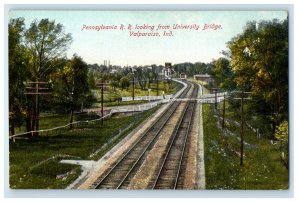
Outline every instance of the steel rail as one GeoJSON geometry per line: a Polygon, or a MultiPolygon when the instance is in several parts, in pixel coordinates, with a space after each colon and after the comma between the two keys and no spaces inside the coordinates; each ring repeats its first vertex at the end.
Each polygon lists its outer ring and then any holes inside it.
{"type": "MultiPolygon", "coordinates": [[[[176,144],[174,145],[177,139],[179,141],[182,136],[179,131],[180,127],[184,127],[183,126],[185,123],[182,121],[187,118],[187,113],[190,106],[192,111],[192,116],[189,116],[188,119],[187,123],[187,128],[184,133],[183,146],[181,150],[180,157],[178,164],[174,165],[175,169],[177,169],[175,180],[173,184],[172,187],[164,187],[167,188],[176,189],[178,182],[178,180],[180,173],[182,165],[183,158],[188,138],[188,133],[189,135],[190,131],[192,120],[194,116],[194,110],[195,102],[188,101],[188,102],[181,117],[179,123],[176,128],[175,133],[169,146],[163,161],[156,178],[152,187],[152,189],[156,189],[159,185],[158,184],[159,180],[164,180],[161,178],[163,173],[163,169],[168,169],[167,160],[172,160],[172,156],[171,152],[173,148],[175,148],[176,144]]],[[[196,85],[195,87],[191,96],[191,97],[195,97],[195,92],[199,91],[196,85]]],[[[177,150],[173,150],[174,153],[177,150]]],[[[172,177],[171,180],[174,180],[172,177]]]]}
{"type": "MultiPolygon", "coordinates": [[[[167,116],[167,118],[159,129],[151,140],[150,138],[150,142],[147,143],[148,145],[143,151],[134,164],[124,177],[122,178],[120,183],[118,184],[116,188],[120,188],[130,173],[137,164],[138,162],[142,157],[153,142],[175,111],[176,110],[179,103],[176,104],[172,103],[171,107],[173,107],[170,112],[170,109],[166,110],[160,118],[156,120],[154,124],[144,133],[144,135],[139,138],[127,152],[123,155],[121,159],[119,159],[115,165],[109,170],[107,174],[105,174],[103,178],[102,175],[100,178],[102,178],[99,182],[96,181],[96,185],[92,184],[97,190],[102,184],[109,176],[133,150],[134,148],[138,148],[138,146],[142,141],[142,140],[151,130],[155,128],[157,124],[162,120],[160,119],[166,118],[163,116],[167,116]]],[[[185,96],[190,89],[191,84],[188,87],[180,96],[185,96]]]]}
{"type": "Polygon", "coordinates": [[[183,149],[181,154],[180,163],[176,178],[175,185],[173,189],[176,189],[177,188],[180,172],[182,170],[181,168],[183,160],[183,158],[187,142],[188,138],[188,135],[190,132],[191,125],[192,119],[194,116],[195,106],[195,102],[193,102],[192,111],[192,115],[189,121],[188,127],[187,131],[188,131],[185,138],[186,138],[184,144],[183,149]]]}
{"type": "MultiPolygon", "coordinates": [[[[186,139],[183,150],[182,151],[181,155],[179,168],[177,173],[175,185],[174,189],[176,189],[178,185],[178,181],[180,176],[180,172],[182,169],[181,170],[183,160],[184,160],[183,158],[187,142],[188,142],[188,135],[190,132],[191,127],[193,118],[194,118],[195,114],[194,111],[195,113],[195,108],[196,102],[192,102],[192,114],[189,120],[188,128],[187,130],[186,139]]],[[[192,93],[195,93],[197,98],[198,90],[199,86],[196,84],[194,84],[196,87],[194,92],[192,93]]]]}
{"type": "Polygon", "coordinates": [[[178,131],[181,126],[182,122],[188,108],[189,103],[187,103],[184,110],[183,114],[180,118],[179,124],[177,126],[175,131],[176,131],[169,146],[166,154],[162,163],[162,165],[159,170],[159,172],[154,182],[152,189],[155,189],[155,185],[156,186],[159,179],[162,173],[162,170],[164,167],[168,157],[169,157],[170,151],[177,136],[178,138],[179,134],[178,131]]]}
{"type": "MultiPolygon", "coordinates": [[[[117,188],[118,189],[120,189],[123,184],[128,176],[132,173],[131,172],[135,167],[144,154],[144,151],[143,153],[139,158],[134,164],[130,170],[120,183],[117,188]]],[[[155,137],[157,137],[157,136],[161,131],[169,120],[173,114],[173,112],[168,119],[164,124],[158,133],[155,137]]],[[[183,96],[187,96],[186,95],[190,89],[191,88],[191,84],[189,87],[190,88],[186,90],[183,96]]],[[[177,106],[181,103],[178,103],[176,107],[177,109],[177,106]]],[[[148,146],[153,143],[151,142],[148,146]]],[[[146,150],[145,151],[146,153],[146,150]]]]}

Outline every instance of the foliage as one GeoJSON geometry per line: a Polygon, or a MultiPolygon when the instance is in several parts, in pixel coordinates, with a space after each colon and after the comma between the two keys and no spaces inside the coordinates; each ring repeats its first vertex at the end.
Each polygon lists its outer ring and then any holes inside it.
{"type": "Polygon", "coordinates": [[[287,169],[289,165],[289,154],[288,137],[288,121],[284,121],[278,126],[277,127],[275,133],[275,139],[276,137],[279,141],[280,139],[280,148],[282,153],[281,154],[281,159],[284,165],[285,165],[287,169]]]}
{"type": "Polygon", "coordinates": [[[55,63],[51,62],[62,57],[65,53],[68,46],[72,40],[71,34],[67,34],[64,32],[64,28],[62,24],[56,24],[55,21],[51,21],[48,19],[43,19],[39,21],[33,21],[30,26],[25,33],[25,42],[30,54],[30,70],[32,78],[35,81],[41,79],[46,79],[49,74],[55,71],[55,63]]]}
{"type": "Polygon", "coordinates": [[[9,117],[10,121],[11,133],[14,134],[14,127],[22,124],[23,120],[22,115],[25,109],[21,102],[25,102],[24,89],[25,89],[24,82],[28,72],[24,71],[25,65],[25,57],[24,53],[25,48],[23,44],[22,36],[25,30],[24,18],[18,18],[16,19],[11,19],[9,23],[9,40],[8,38],[9,46],[9,101],[10,99],[9,106],[9,117]]]}
{"type": "Polygon", "coordinates": [[[198,62],[196,63],[184,63],[174,64],[173,66],[174,70],[178,73],[177,77],[181,73],[187,74],[188,77],[192,77],[196,74],[210,74],[211,72],[211,65],[209,64],[198,62]]]}
{"type": "Polygon", "coordinates": [[[275,131],[275,127],[279,125],[280,122],[288,117],[288,35],[288,20],[281,22],[277,20],[265,21],[259,23],[253,22],[248,22],[243,33],[233,38],[228,44],[230,52],[232,69],[235,74],[234,80],[238,88],[252,92],[252,95],[261,101],[253,105],[253,110],[260,114],[264,114],[266,119],[273,125],[273,131],[275,131]],[[262,104],[263,108],[256,107],[262,104]]]}
{"type": "Polygon", "coordinates": [[[141,68],[137,68],[135,74],[136,79],[142,90],[145,90],[147,82],[146,75],[148,74],[144,74],[145,70],[146,69],[141,68]]]}
{"type": "MultiPolygon", "coordinates": [[[[50,82],[50,75],[56,72],[59,67],[61,67],[61,62],[65,61],[61,59],[72,39],[70,34],[66,34],[63,29],[63,26],[47,19],[43,19],[39,21],[33,21],[28,29],[25,28],[24,19],[22,18],[15,19],[11,19],[9,25],[9,64],[10,109],[10,130],[13,135],[14,133],[14,127],[22,125],[24,118],[26,121],[26,126],[27,130],[31,130],[35,128],[36,123],[35,120],[37,115],[34,110],[35,104],[34,96],[25,96],[26,91],[25,86],[27,81],[39,81],[50,82]]],[[[47,97],[45,103],[49,102],[48,101],[47,97]]],[[[41,100],[41,96],[39,96],[39,100],[41,100]]]]}
{"type": "Polygon", "coordinates": [[[126,88],[127,89],[130,85],[130,84],[129,80],[127,76],[125,76],[120,79],[120,84],[119,84],[121,87],[122,91],[126,88]]]}
{"type": "Polygon", "coordinates": [[[234,77],[235,77],[234,73],[231,68],[230,65],[230,61],[227,59],[222,57],[212,62],[212,75],[214,78],[215,83],[218,87],[222,89],[231,90],[235,89],[234,77]]]}
{"type": "Polygon", "coordinates": [[[60,111],[80,110],[82,103],[84,103],[84,106],[90,106],[94,100],[94,99],[90,91],[88,80],[88,73],[87,64],[83,61],[81,57],[74,55],[72,59],[65,62],[64,66],[60,69],[54,74],[52,74],[53,83],[55,84],[53,91],[54,91],[53,96],[53,101],[56,107],[60,111]]]}
{"type": "Polygon", "coordinates": [[[93,72],[89,72],[88,75],[88,83],[91,89],[95,89],[96,87],[96,83],[95,78],[93,72]]]}
{"type": "Polygon", "coordinates": [[[278,126],[277,127],[275,132],[275,136],[278,140],[287,142],[288,140],[288,121],[284,121],[278,126]]]}

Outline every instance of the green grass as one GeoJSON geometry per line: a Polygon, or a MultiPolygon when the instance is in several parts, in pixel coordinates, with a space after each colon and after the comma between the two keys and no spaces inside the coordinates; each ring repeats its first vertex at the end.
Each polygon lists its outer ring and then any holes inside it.
{"type": "Polygon", "coordinates": [[[104,145],[101,149],[96,155],[91,158],[95,160],[96,160],[100,158],[110,149],[124,137],[140,124],[152,114],[161,106],[157,106],[143,113],[138,114],[133,121],[129,122],[130,124],[123,128],[124,129],[121,134],[110,139],[111,141],[104,145]]]}
{"type": "Polygon", "coordinates": [[[266,139],[257,140],[255,134],[245,126],[244,139],[249,145],[244,145],[244,165],[240,167],[240,158],[234,151],[240,152],[239,141],[236,137],[239,137],[239,125],[234,124],[234,121],[239,121],[233,113],[229,111],[225,114],[229,120],[226,126],[228,130],[226,133],[217,123],[221,120],[217,117],[213,117],[213,106],[215,105],[203,104],[203,118],[204,136],[205,158],[206,182],[206,189],[246,189],[255,190],[262,189],[266,190],[273,189],[288,189],[288,171],[281,162],[280,157],[280,144],[273,145],[266,139]]]}
{"type": "MultiPolygon", "coordinates": [[[[122,97],[131,96],[132,96],[132,89],[128,87],[128,90],[124,89],[123,92],[120,88],[116,88],[115,91],[110,87],[107,87],[103,94],[104,98],[104,107],[121,106],[137,104],[149,103],[148,102],[147,100],[142,100],[128,101],[124,102],[120,101],[122,97]]],[[[165,95],[172,94],[174,94],[180,90],[183,86],[183,85],[174,81],[172,81],[172,85],[169,86],[171,87],[167,89],[164,87],[165,85],[160,84],[159,91],[159,95],[162,95],[164,90],[165,95]]],[[[140,88],[136,88],[135,91],[135,96],[148,96],[149,94],[148,90],[141,90],[140,88]]],[[[151,84],[150,87],[151,89],[150,94],[151,96],[155,96],[157,95],[156,88],[156,84],[151,84]]],[[[98,90],[93,90],[93,92],[97,99],[100,100],[101,98],[100,91],[98,90]]],[[[96,102],[98,103],[94,103],[92,107],[99,107],[101,106],[100,102],[96,102]]]]}
{"type": "Polygon", "coordinates": [[[99,125],[89,126],[74,129],[63,132],[61,135],[51,136],[43,136],[35,137],[32,139],[17,139],[16,142],[9,141],[9,170],[10,174],[9,179],[11,188],[41,189],[48,188],[55,189],[60,188],[64,188],[78,176],[81,172],[79,166],[58,163],[62,159],[74,159],[87,160],[91,159],[96,160],[100,158],[104,153],[125,136],[135,127],[143,121],[158,109],[157,107],[147,111],[130,116],[122,117],[113,117],[104,121],[104,126],[99,125]],[[118,130],[124,130],[120,135],[108,144],[105,144],[120,132],[118,130]],[[99,148],[103,148],[93,157],[88,157],[99,148]],[[57,175],[62,175],[68,173],[65,178],[60,178],[56,179],[57,175]]]}
{"type": "MultiPolygon", "coordinates": [[[[42,129],[47,129],[51,128],[65,125],[69,123],[69,114],[53,114],[41,113],[40,116],[39,127],[40,131],[42,129]]],[[[74,114],[74,122],[77,121],[89,120],[98,118],[98,116],[97,115],[79,114],[74,114]]],[[[16,134],[24,132],[26,132],[26,127],[24,122],[23,125],[21,127],[17,127],[15,128],[15,132],[16,134]]]]}
{"type": "MultiPolygon", "coordinates": [[[[120,99],[127,96],[132,96],[132,89],[131,85],[128,89],[123,89],[123,91],[122,92],[121,88],[116,88],[114,91],[112,87],[109,86],[105,88],[104,93],[104,101],[107,102],[114,102],[118,99],[120,99]]],[[[159,82],[159,95],[163,94],[164,91],[165,95],[172,94],[176,93],[179,89],[183,87],[183,85],[177,82],[173,81],[172,80],[170,85],[164,84],[162,83],[164,82],[159,82]]],[[[142,90],[138,85],[135,89],[135,96],[147,96],[149,95],[148,86],[149,85],[147,85],[145,90],[142,90]]],[[[156,96],[157,94],[157,87],[155,83],[154,83],[149,86],[150,90],[151,88],[150,95],[152,96],[156,96]]],[[[101,98],[100,90],[93,90],[93,92],[95,96],[99,101],[101,98]]]]}

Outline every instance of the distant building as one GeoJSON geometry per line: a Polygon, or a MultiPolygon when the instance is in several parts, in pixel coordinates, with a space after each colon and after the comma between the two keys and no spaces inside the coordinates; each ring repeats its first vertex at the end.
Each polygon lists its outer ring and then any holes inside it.
{"type": "Polygon", "coordinates": [[[110,73],[115,73],[119,70],[114,69],[111,69],[110,73]]]}
{"type": "Polygon", "coordinates": [[[166,78],[170,77],[172,72],[170,68],[165,68],[165,66],[162,70],[161,75],[165,78],[166,78]]]}
{"type": "Polygon", "coordinates": [[[186,79],[187,77],[188,76],[184,73],[180,73],[179,77],[182,79],[186,79]]]}
{"type": "Polygon", "coordinates": [[[205,82],[210,83],[214,81],[211,75],[205,74],[196,74],[198,75],[194,75],[194,80],[199,80],[205,82]]]}
{"type": "Polygon", "coordinates": [[[172,68],[172,64],[170,63],[165,63],[165,67],[163,67],[162,72],[158,75],[162,76],[160,77],[165,79],[166,78],[172,77],[171,76],[174,72],[174,70],[172,68]]]}

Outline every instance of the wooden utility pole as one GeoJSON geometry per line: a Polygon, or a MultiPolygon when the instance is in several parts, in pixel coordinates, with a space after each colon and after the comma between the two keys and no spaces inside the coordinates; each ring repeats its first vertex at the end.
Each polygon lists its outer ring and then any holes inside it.
{"type": "Polygon", "coordinates": [[[132,96],[134,102],[135,96],[135,79],[134,74],[133,72],[132,79],[132,96]]]}
{"type": "Polygon", "coordinates": [[[73,122],[74,108],[74,97],[73,99],[74,94],[73,89],[71,93],[70,92],[71,98],[71,103],[72,101],[71,106],[71,111],[69,119],[69,125],[70,123],[69,128],[71,131],[73,128],[73,122]]]}
{"type": "Polygon", "coordinates": [[[101,123],[103,126],[103,121],[104,113],[103,109],[104,99],[104,82],[102,79],[101,86],[101,113],[102,119],[101,123]]]}
{"type": "Polygon", "coordinates": [[[215,110],[217,110],[217,98],[218,88],[212,88],[213,92],[215,95],[215,110]]]}
{"type": "Polygon", "coordinates": [[[226,98],[226,94],[224,93],[223,107],[223,115],[222,124],[222,128],[224,128],[225,124],[225,104],[226,100],[225,102],[226,98]]]}
{"type": "Polygon", "coordinates": [[[215,92],[215,108],[217,111],[217,90],[215,90],[214,94],[215,92]]]}
{"type": "Polygon", "coordinates": [[[244,143],[243,145],[244,124],[244,117],[243,119],[244,113],[243,109],[244,99],[244,92],[242,92],[241,95],[241,115],[240,132],[241,130],[240,135],[241,133],[240,137],[241,141],[240,142],[240,150],[241,148],[240,154],[241,152],[240,164],[242,167],[243,163],[243,147],[244,143]]]}
{"type": "Polygon", "coordinates": [[[28,82],[26,83],[30,85],[26,87],[27,92],[24,93],[27,95],[35,95],[35,111],[34,115],[33,120],[32,120],[34,124],[32,124],[32,130],[36,131],[35,132],[35,135],[38,136],[39,124],[39,111],[40,113],[39,106],[39,95],[47,95],[52,94],[46,91],[50,89],[47,87],[41,87],[41,85],[45,85],[49,83],[47,82],[42,82],[37,80],[36,82],[28,82]]]}
{"type": "MultiPolygon", "coordinates": [[[[104,101],[104,87],[106,86],[106,82],[105,84],[103,79],[102,78],[101,82],[96,84],[97,87],[101,89],[101,101],[100,99],[101,105],[101,117],[105,116],[104,115],[104,109],[103,111],[104,107],[103,109],[104,101]]],[[[101,123],[103,126],[103,119],[102,117],[101,123]]]]}
{"type": "Polygon", "coordinates": [[[243,144],[244,128],[244,109],[243,111],[244,100],[250,100],[250,98],[246,98],[245,95],[245,94],[249,94],[252,92],[239,91],[235,91],[233,92],[240,93],[241,97],[235,98],[233,99],[241,100],[241,114],[240,131],[240,165],[243,166],[243,156],[244,150],[243,151],[244,142],[243,144]]]}
{"type": "Polygon", "coordinates": [[[159,96],[159,81],[157,77],[156,81],[157,85],[157,96],[159,96]]]}
{"type": "Polygon", "coordinates": [[[131,80],[132,86],[132,98],[134,102],[135,99],[135,76],[134,72],[137,71],[133,68],[131,69],[132,75],[132,82],[131,80]]]}

